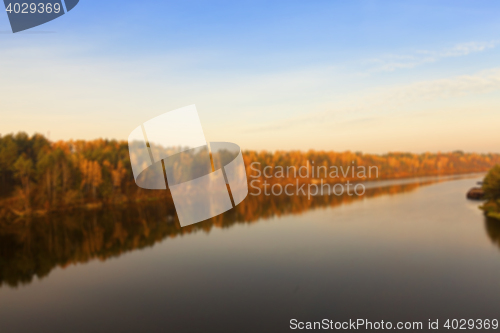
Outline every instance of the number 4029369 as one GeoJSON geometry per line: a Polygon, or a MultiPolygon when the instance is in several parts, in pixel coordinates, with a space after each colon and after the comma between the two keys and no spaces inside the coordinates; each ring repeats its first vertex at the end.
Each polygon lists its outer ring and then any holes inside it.
{"type": "Polygon", "coordinates": [[[454,319],[452,320],[448,319],[444,325],[444,328],[456,330],[457,329],[478,329],[487,330],[491,329],[495,330],[499,328],[499,321],[496,319],[475,319],[477,320],[471,319],[468,320],[464,319],[454,319]]]}
{"type": "Polygon", "coordinates": [[[9,13],[21,14],[48,13],[46,14],[54,13],[58,14],[61,10],[61,5],[58,3],[27,3],[9,3],[5,10],[9,13]]]}

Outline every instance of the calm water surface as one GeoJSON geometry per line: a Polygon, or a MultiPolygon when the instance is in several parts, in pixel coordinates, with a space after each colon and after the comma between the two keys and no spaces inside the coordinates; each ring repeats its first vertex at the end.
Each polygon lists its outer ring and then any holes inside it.
{"type": "Polygon", "coordinates": [[[53,217],[29,221],[17,221],[0,227],[0,332],[289,332],[289,321],[293,318],[303,321],[317,321],[327,318],[337,321],[361,318],[377,321],[422,321],[453,318],[500,318],[500,223],[486,220],[477,207],[479,203],[465,200],[465,193],[479,178],[437,180],[430,178],[410,181],[381,183],[382,187],[371,186],[364,198],[339,197],[293,198],[250,197],[235,210],[224,215],[189,228],[178,229],[172,208],[158,208],[158,203],[145,207],[53,217]]]}

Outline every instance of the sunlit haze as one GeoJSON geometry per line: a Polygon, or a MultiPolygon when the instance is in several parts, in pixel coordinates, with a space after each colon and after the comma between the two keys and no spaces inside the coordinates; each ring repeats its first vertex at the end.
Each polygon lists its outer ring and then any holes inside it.
{"type": "Polygon", "coordinates": [[[242,149],[271,150],[309,149],[382,153],[390,151],[432,152],[443,151],[500,152],[500,93],[500,45],[498,11],[500,3],[493,1],[450,1],[374,2],[370,1],[344,2],[317,1],[313,4],[299,1],[263,2],[224,2],[217,5],[197,1],[181,2],[149,1],[147,6],[133,1],[108,1],[101,3],[99,13],[84,0],[76,10],[55,21],[16,35],[11,34],[6,15],[0,16],[0,91],[0,131],[2,135],[14,132],[41,133],[55,140],[107,138],[125,140],[136,125],[165,112],[196,103],[207,140],[238,142],[242,149]]]}

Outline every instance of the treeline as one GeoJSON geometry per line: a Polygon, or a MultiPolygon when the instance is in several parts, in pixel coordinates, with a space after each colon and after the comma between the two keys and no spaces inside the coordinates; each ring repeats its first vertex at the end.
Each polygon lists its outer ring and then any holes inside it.
{"type": "Polygon", "coordinates": [[[311,150],[307,152],[293,151],[261,152],[249,151],[245,152],[244,157],[248,175],[252,178],[266,179],[270,182],[289,182],[294,175],[302,180],[319,180],[344,182],[349,180],[358,181],[381,179],[392,179],[428,176],[447,175],[486,172],[493,166],[500,163],[500,154],[488,154],[466,153],[459,151],[447,153],[428,153],[418,154],[394,152],[382,155],[366,154],[359,152],[351,152],[315,151],[311,150]],[[309,170],[309,177],[305,178],[299,175],[299,167],[307,166],[309,170]],[[286,177],[281,177],[281,170],[286,177]],[[296,166],[290,170],[289,166],[296,166]]]}
{"type": "MultiPolygon", "coordinates": [[[[41,214],[51,211],[86,206],[94,206],[164,199],[170,200],[169,191],[144,190],[135,185],[131,168],[127,141],[97,139],[90,141],[77,140],[52,142],[38,134],[31,136],[22,133],[0,136],[0,217],[5,217],[30,214],[41,214]]],[[[486,171],[496,164],[500,164],[500,154],[479,154],[458,152],[430,154],[391,153],[384,155],[378,155],[347,152],[301,151],[289,151],[266,152],[244,151],[244,158],[248,175],[254,177],[259,173],[253,169],[258,168],[262,170],[266,167],[291,166],[309,168],[323,166],[330,168],[334,166],[343,167],[377,166],[378,174],[372,174],[371,179],[384,179],[436,175],[469,173],[486,171]]],[[[341,182],[348,180],[367,180],[370,176],[367,172],[365,176],[353,175],[349,173],[335,180],[341,182]]],[[[274,182],[295,182],[289,176],[284,178],[274,178],[274,182]]],[[[312,175],[307,181],[313,181],[325,176],[312,175]]]]}
{"type": "Polygon", "coordinates": [[[37,134],[30,137],[24,133],[13,135],[0,136],[0,216],[5,216],[13,213],[18,215],[44,212],[57,209],[70,208],[85,205],[99,205],[103,203],[118,203],[130,200],[138,200],[152,198],[166,195],[165,191],[144,191],[135,186],[130,165],[127,143],[114,140],[106,140],[55,142],[51,142],[41,135],[37,134]]]}
{"type": "Polygon", "coordinates": [[[500,165],[497,165],[489,171],[484,180],[482,187],[484,191],[486,202],[481,208],[485,211],[486,215],[490,217],[495,219],[500,220],[500,165]]]}

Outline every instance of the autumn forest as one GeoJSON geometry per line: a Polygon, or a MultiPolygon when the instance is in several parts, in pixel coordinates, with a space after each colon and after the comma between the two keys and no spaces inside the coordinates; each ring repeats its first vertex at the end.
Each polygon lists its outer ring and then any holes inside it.
{"type": "MultiPolygon", "coordinates": [[[[118,205],[130,202],[143,202],[162,199],[169,199],[169,191],[144,190],[136,186],[131,169],[127,141],[97,139],[90,141],[64,141],[52,142],[38,133],[32,136],[22,133],[0,136],[0,218],[7,219],[14,217],[30,215],[42,215],[51,211],[81,208],[94,208],[106,205],[118,205]]],[[[417,154],[396,152],[382,155],[366,154],[355,152],[311,151],[306,152],[296,151],[244,151],[244,159],[248,175],[254,178],[258,176],[250,166],[257,161],[263,169],[266,166],[294,166],[299,167],[313,164],[317,166],[376,166],[378,170],[378,179],[387,179],[439,175],[461,174],[487,171],[500,162],[500,154],[488,154],[466,153],[459,151],[443,153],[429,153],[417,154]]],[[[339,182],[373,180],[374,174],[370,179],[349,175],[335,180],[339,182]]],[[[295,179],[282,178],[266,180],[272,182],[294,182],[295,179]]],[[[316,181],[312,176],[308,181],[316,181]]]]}

